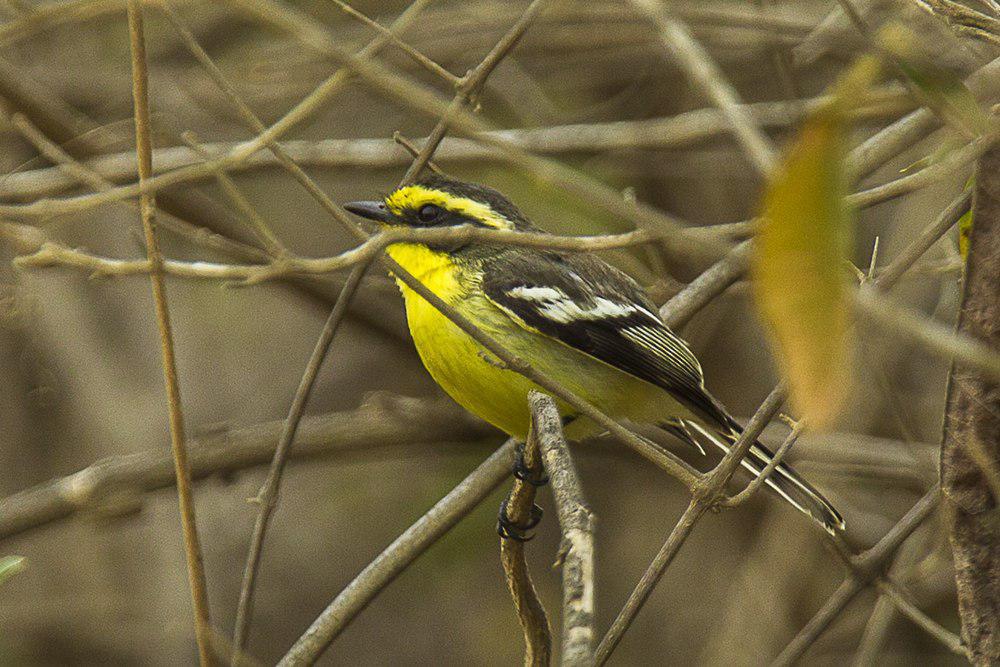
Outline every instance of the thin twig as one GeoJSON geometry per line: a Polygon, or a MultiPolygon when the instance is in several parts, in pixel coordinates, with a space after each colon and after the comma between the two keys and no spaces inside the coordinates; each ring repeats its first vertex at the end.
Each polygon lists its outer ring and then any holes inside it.
{"type": "MultiPolygon", "coordinates": [[[[383,250],[391,244],[410,241],[426,243],[443,242],[478,242],[579,252],[623,248],[650,242],[654,239],[650,233],[639,230],[622,234],[581,237],[566,237],[540,233],[489,229],[467,225],[437,228],[393,228],[380,231],[357,246],[338,255],[322,258],[285,257],[273,259],[265,264],[230,264],[202,261],[163,260],[162,269],[166,274],[190,278],[242,281],[250,285],[295,275],[321,275],[357,266],[380,256],[383,250]]],[[[146,274],[151,270],[148,260],[122,260],[97,256],[53,242],[46,242],[29,254],[15,259],[15,265],[27,267],[64,266],[82,269],[98,276],[116,276],[146,274]]]]}
{"type": "Polygon", "coordinates": [[[443,139],[455,114],[463,112],[471,103],[495,68],[515,47],[543,7],[546,0],[532,0],[531,4],[521,15],[516,23],[490,51],[477,66],[461,79],[456,94],[429,135],[420,152],[409,166],[402,179],[403,184],[410,182],[418,176],[443,139]]]}
{"type": "MultiPolygon", "coordinates": [[[[523,168],[535,178],[555,185],[608,212],[632,220],[640,227],[677,232],[663,241],[682,251],[695,254],[708,252],[720,245],[716,239],[691,236],[683,231],[685,225],[678,219],[647,204],[623,199],[615,189],[575,169],[532,154],[510,142],[483,137],[484,141],[501,150],[511,163],[523,168]]],[[[245,0],[230,0],[247,13],[291,32],[306,43],[335,58],[369,83],[406,104],[427,113],[442,115],[449,113],[449,104],[422,86],[372,61],[344,51],[325,29],[310,18],[288,6],[245,0]]],[[[189,178],[192,173],[211,173],[243,160],[316,109],[343,81],[332,76],[284,117],[254,139],[241,145],[238,150],[217,159],[157,176],[142,185],[128,185],[106,192],[18,205],[0,205],[0,213],[17,217],[79,212],[118,198],[128,197],[189,178]]],[[[465,111],[459,110],[451,119],[451,125],[472,133],[495,129],[492,125],[465,111]]]]}
{"type": "MultiPolygon", "coordinates": [[[[70,175],[74,182],[79,181],[98,191],[110,189],[115,186],[94,169],[91,164],[76,160],[45,134],[24,115],[15,113],[10,118],[12,125],[44,156],[56,164],[56,168],[70,175]]],[[[157,212],[157,225],[177,234],[196,245],[207,248],[248,261],[271,262],[276,258],[257,247],[214,232],[173,216],[158,207],[157,212]]],[[[70,263],[89,270],[95,275],[100,275],[107,268],[110,276],[123,269],[129,272],[146,273],[150,270],[148,260],[139,260],[133,263],[93,256],[81,250],[71,249],[53,242],[49,247],[57,264],[62,256],[70,263]]],[[[7,222],[8,234],[19,243],[18,251],[24,253],[38,252],[47,241],[43,234],[33,232],[22,225],[7,222]]],[[[324,304],[335,301],[327,292],[327,287],[340,287],[334,282],[321,285],[306,278],[293,276],[282,280],[311,297],[320,297],[324,304]]],[[[139,211],[138,202],[120,200],[119,206],[130,211],[139,211]]],[[[373,315],[361,314],[360,319],[370,325],[380,326],[381,321],[373,321],[373,315]]],[[[164,259],[163,267],[166,274],[175,274],[172,260],[164,259]]],[[[136,159],[134,151],[129,155],[134,168],[136,159]]]]}
{"type": "Polygon", "coordinates": [[[759,172],[765,176],[772,172],[777,162],[777,154],[771,142],[754,123],[752,118],[745,110],[734,87],[730,84],[709,54],[694,38],[684,22],[670,15],[657,0],[631,0],[633,4],[655,22],[662,39],[689,77],[721,110],[729,123],[735,137],[759,172]]]}
{"type": "MultiPolygon", "coordinates": [[[[869,175],[908,148],[926,136],[939,125],[939,120],[931,110],[924,108],[920,108],[910,113],[903,118],[876,133],[850,152],[846,161],[848,173],[855,174],[860,178],[869,175]]],[[[986,101],[993,100],[1000,92],[1000,56],[966,78],[965,84],[977,98],[986,101]]]]}
{"type": "Polygon", "coordinates": [[[863,588],[878,577],[899,547],[934,510],[940,499],[940,486],[935,484],[893,527],[877,544],[870,549],[855,556],[848,556],[848,562],[851,567],[848,575],[812,618],[786,646],[772,664],[772,667],[793,665],[863,588]]]}
{"type": "MultiPolygon", "coordinates": [[[[532,581],[525,558],[525,540],[503,535],[500,540],[500,558],[507,586],[511,594],[524,637],[525,646],[524,663],[525,667],[548,667],[551,659],[551,632],[547,614],[532,581]]],[[[502,512],[513,525],[530,525],[535,519],[535,507],[536,486],[529,481],[515,478],[512,489],[504,502],[502,512]]],[[[523,459],[525,466],[537,479],[545,475],[539,451],[538,439],[533,423],[523,447],[523,459]]]]}
{"type": "MultiPolygon", "coordinates": [[[[140,198],[140,209],[151,272],[152,289],[161,343],[161,350],[170,421],[171,444],[174,457],[178,496],[194,615],[195,632],[201,665],[210,665],[214,663],[211,645],[211,631],[206,580],[196,521],[193,493],[184,430],[184,423],[171,327],[162,268],[162,261],[155,229],[155,201],[151,195],[143,194],[140,198]]],[[[136,136],[136,148],[140,183],[152,176],[152,161],[148,93],[148,78],[141,5],[139,0],[128,0],[127,9],[132,67],[132,82],[136,136]]]]}
{"type": "MultiPolygon", "coordinates": [[[[393,141],[404,148],[411,156],[411,160],[417,158],[420,153],[420,149],[410,140],[398,131],[393,132],[393,141]]],[[[433,160],[427,160],[426,167],[436,174],[443,176],[448,176],[433,160]]]]}
{"type": "MultiPolygon", "coordinates": [[[[911,307],[900,304],[879,295],[871,289],[862,289],[853,293],[855,297],[852,302],[856,311],[884,327],[900,333],[921,344],[929,351],[945,359],[956,359],[968,367],[977,369],[994,380],[1000,380],[1000,350],[966,334],[956,333],[952,328],[922,315],[911,307]]],[[[996,492],[1000,494],[1000,476],[992,483],[996,492]]]]}
{"type": "Polygon", "coordinates": [[[905,271],[914,265],[920,257],[950,229],[971,208],[972,190],[966,190],[955,199],[937,216],[932,223],[919,232],[916,238],[912,241],[894,258],[892,262],[877,273],[873,283],[873,287],[882,288],[896,283],[905,271]]]}
{"type": "Polygon", "coordinates": [[[871,611],[853,658],[852,667],[873,667],[878,664],[877,659],[886,635],[895,616],[896,610],[891,600],[886,596],[878,595],[871,611]]]}
{"type": "Polygon", "coordinates": [[[599,645],[596,654],[597,665],[604,665],[636,617],[657,584],[702,515],[717,503],[725,486],[768,423],[778,412],[785,398],[785,389],[780,383],[768,396],[758,409],[736,442],[711,473],[700,478],[694,486],[691,502],[671,531],[667,539],[645,571],[599,645]]]}
{"type": "Polygon", "coordinates": [[[362,279],[370,263],[365,263],[357,266],[348,277],[335,304],[326,321],[312,352],[292,401],[287,418],[266,479],[254,500],[259,507],[245,565],[233,636],[233,647],[241,652],[246,645],[252,617],[256,577],[258,572],[268,525],[277,505],[281,477],[288,459],[293,442],[314,384],[330,346],[362,279]]]}
{"type": "MultiPolygon", "coordinates": [[[[245,217],[258,239],[270,256],[278,258],[286,256],[290,253],[263,218],[227,174],[220,171],[215,174],[216,180],[222,191],[233,204],[245,217]]],[[[197,135],[189,131],[182,134],[181,138],[187,145],[204,159],[211,159],[210,154],[201,145],[197,135]]]]}
{"type": "Polygon", "coordinates": [[[374,30],[380,35],[402,51],[416,63],[431,73],[439,77],[454,87],[460,85],[461,79],[450,72],[405,41],[400,38],[390,29],[383,26],[341,0],[331,0],[347,15],[374,30]]]}
{"type": "Polygon", "coordinates": [[[900,587],[888,577],[878,580],[877,585],[880,592],[892,601],[898,611],[909,619],[928,634],[936,639],[954,653],[969,659],[969,653],[959,637],[938,623],[914,604],[900,587]]]}
{"type": "Polygon", "coordinates": [[[920,170],[863,191],[849,194],[846,198],[846,203],[853,207],[865,207],[889,201],[931,184],[960,174],[963,169],[967,169],[987,151],[1000,140],[1000,127],[994,120],[992,130],[948,154],[945,158],[920,170]]]}
{"type": "Polygon", "coordinates": [[[748,483],[746,487],[736,494],[722,500],[719,504],[726,507],[733,507],[744,503],[750,499],[763,485],[781,462],[798,439],[806,425],[805,420],[799,420],[777,450],[774,455],[765,467],[748,483]]]}
{"type": "Polygon", "coordinates": [[[583,491],[564,436],[561,419],[556,404],[550,396],[532,391],[528,397],[532,418],[532,427],[554,495],[562,536],[559,561],[562,566],[563,600],[561,656],[562,664],[574,667],[588,667],[594,664],[594,580],[595,576],[594,553],[594,517],[584,498],[583,491]]]}
{"type": "Polygon", "coordinates": [[[728,254],[699,275],[659,309],[660,316],[669,327],[678,328],[685,324],[708,303],[723,292],[743,276],[748,268],[752,242],[747,240],[734,247],[728,254]]]}
{"type": "Polygon", "coordinates": [[[326,648],[368,603],[427,549],[471,511],[509,476],[513,460],[514,440],[509,440],[488,458],[366,566],[358,576],[339,594],[295,643],[278,664],[283,667],[313,664],[326,648]]]}

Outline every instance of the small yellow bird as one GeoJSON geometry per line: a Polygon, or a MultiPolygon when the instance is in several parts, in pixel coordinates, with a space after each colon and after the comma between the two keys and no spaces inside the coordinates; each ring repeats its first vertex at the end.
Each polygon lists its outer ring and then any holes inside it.
{"type": "MultiPolygon", "coordinates": [[[[399,243],[388,246],[387,253],[424,285],[486,333],[545,374],[615,418],[658,425],[700,449],[701,438],[727,452],[741,432],[741,427],[705,388],[701,366],[685,342],[662,322],[652,301],[634,280],[592,254],[475,243],[434,245],[399,243]]],[[[460,405],[512,436],[523,439],[529,427],[528,392],[538,386],[505,366],[420,296],[399,281],[405,302],[409,329],[422,362],[438,384],[460,405]]],[[[346,203],[347,211],[385,225],[424,228],[463,225],[541,233],[507,198],[492,188],[435,176],[396,189],[382,200],[346,203]]],[[[783,462],[766,481],[772,490],[831,532],[844,529],[844,521],[833,505],[783,462]]],[[[742,463],[755,475],[766,466],[774,454],[757,442],[742,463]]],[[[596,431],[593,422],[578,418],[567,426],[567,437],[575,438],[596,431]]],[[[567,421],[575,416],[570,406],[559,404],[567,421]]]]}

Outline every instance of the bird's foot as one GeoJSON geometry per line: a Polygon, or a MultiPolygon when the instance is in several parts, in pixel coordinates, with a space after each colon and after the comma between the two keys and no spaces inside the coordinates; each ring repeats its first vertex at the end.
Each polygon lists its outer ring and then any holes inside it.
{"type": "Polygon", "coordinates": [[[539,524],[543,515],[543,509],[536,504],[533,504],[527,521],[523,523],[517,523],[509,518],[507,511],[509,495],[501,504],[498,515],[497,531],[501,538],[514,540],[520,542],[527,542],[534,538],[534,535],[529,535],[528,532],[539,524]]]}

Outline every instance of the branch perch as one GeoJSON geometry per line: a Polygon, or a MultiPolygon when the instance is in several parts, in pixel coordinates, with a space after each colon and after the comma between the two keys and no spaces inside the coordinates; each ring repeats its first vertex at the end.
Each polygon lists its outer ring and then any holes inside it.
{"type": "MultiPolygon", "coordinates": [[[[551,632],[547,615],[531,579],[525,558],[525,544],[529,538],[522,539],[501,535],[500,552],[506,583],[514,601],[514,605],[523,631],[525,643],[524,663],[526,667],[545,667],[551,663],[551,632]]],[[[529,481],[515,478],[512,489],[500,510],[513,525],[526,526],[537,520],[535,500],[537,486],[529,481]]],[[[535,430],[534,418],[523,451],[523,459],[525,466],[536,479],[544,477],[545,473],[539,453],[538,436],[535,430]]]]}
{"type": "MultiPolygon", "coordinates": [[[[987,665],[1000,663],[1000,525],[997,521],[998,496],[994,484],[1000,459],[1000,375],[988,375],[965,360],[956,360],[950,376],[941,457],[941,478],[946,510],[949,518],[963,640],[968,647],[973,665],[987,665]]],[[[1000,348],[1000,298],[996,287],[1000,282],[1000,149],[994,149],[983,157],[978,166],[973,210],[974,224],[971,232],[963,296],[958,321],[958,332],[995,349],[1000,348]]]]}
{"type": "Polygon", "coordinates": [[[588,667],[594,664],[594,518],[585,501],[581,486],[562,430],[561,419],[553,398],[538,392],[530,392],[529,397],[532,419],[532,433],[537,442],[554,494],[563,541],[560,551],[563,581],[563,621],[561,658],[562,664],[577,667],[588,667]]]}

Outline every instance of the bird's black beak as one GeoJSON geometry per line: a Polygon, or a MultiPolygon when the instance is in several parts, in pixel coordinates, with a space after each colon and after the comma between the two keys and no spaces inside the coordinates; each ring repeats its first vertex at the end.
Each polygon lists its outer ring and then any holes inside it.
{"type": "Polygon", "coordinates": [[[394,216],[383,201],[358,201],[346,203],[342,206],[349,212],[364,218],[385,223],[392,223],[394,216]]]}

